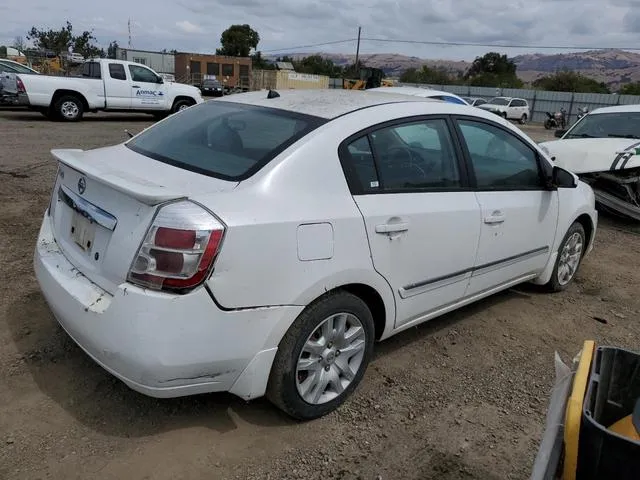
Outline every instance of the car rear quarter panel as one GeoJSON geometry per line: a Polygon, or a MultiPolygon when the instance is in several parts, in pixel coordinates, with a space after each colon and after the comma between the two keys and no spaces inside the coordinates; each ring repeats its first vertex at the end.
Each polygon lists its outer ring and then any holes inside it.
{"type": "MultiPolygon", "coordinates": [[[[278,305],[307,305],[328,291],[349,284],[364,284],[376,290],[385,304],[387,326],[392,325],[395,318],[395,305],[390,285],[374,269],[363,219],[349,191],[337,153],[338,146],[343,139],[373,123],[388,120],[388,115],[373,116],[365,110],[324,125],[281,154],[252,178],[240,183],[232,193],[213,195],[196,199],[214,211],[228,227],[214,271],[208,282],[216,301],[224,308],[241,308],[278,305]],[[300,253],[298,226],[317,223],[331,223],[332,258],[304,261],[300,253]]],[[[403,109],[396,109],[399,116],[403,109]]]]}

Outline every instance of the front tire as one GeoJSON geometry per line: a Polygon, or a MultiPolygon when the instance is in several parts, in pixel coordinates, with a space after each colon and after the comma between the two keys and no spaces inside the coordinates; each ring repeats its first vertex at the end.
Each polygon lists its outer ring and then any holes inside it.
{"type": "Polygon", "coordinates": [[[586,236],[584,228],[579,222],[574,222],[567,232],[558,250],[558,254],[551,279],[546,285],[547,290],[553,292],[557,292],[565,290],[573,280],[579,268],[586,246],[586,236]]]}
{"type": "Polygon", "coordinates": [[[64,95],[56,100],[53,107],[53,111],[58,119],[68,122],[76,122],[82,119],[84,111],[84,106],[82,100],[76,96],[72,95],[64,95]]]}
{"type": "Polygon", "coordinates": [[[183,99],[181,99],[174,102],[171,112],[172,114],[186,109],[193,105],[195,103],[191,100],[183,99]]]}
{"type": "Polygon", "coordinates": [[[326,295],[305,309],[294,322],[281,341],[272,368],[266,394],[271,402],[290,416],[300,420],[310,420],[326,415],[340,406],[355,389],[361,380],[372,356],[375,331],[372,314],[365,302],[355,295],[341,291],[326,295]]]}

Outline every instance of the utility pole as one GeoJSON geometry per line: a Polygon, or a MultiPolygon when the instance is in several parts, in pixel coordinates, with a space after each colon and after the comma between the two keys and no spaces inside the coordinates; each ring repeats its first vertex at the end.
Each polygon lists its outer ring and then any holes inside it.
{"type": "Polygon", "coordinates": [[[131,26],[130,17],[128,20],[128,48],[131,49],[132,45],[131,30],[131,26]]]}
{"type": "Polygon", "coordinates": [[[356,71],[358,71],[359,65],[359,55],[360,45],[361,31],[361,27],[358,27],[357,49],[356,51],[355,64],[356,71]]]}

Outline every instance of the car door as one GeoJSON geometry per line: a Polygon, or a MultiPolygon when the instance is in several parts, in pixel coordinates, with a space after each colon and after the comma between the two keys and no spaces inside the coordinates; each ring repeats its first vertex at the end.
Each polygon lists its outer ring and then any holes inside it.
{"type": "Polygon", "coordinates": [[[475,258],[480,230],[480,213],[475,193],[468,188],[465,166],[461,159],[460,149],[453,139],[448,121],[441,117],[391,124],[359,134],[342,143],[341,157],[354,199],[364,218],[374,267],[389,283],[394,293],[396,302],[396,327],[415,321],[426,319],[428,315],[456,302],[464,296],[475,258]]]}
{"type": "Polygon", "coordinates": [[[120,109],[130,109],[132,100],[131,95],[131,83],[127,80],[126,70],[123,64],[119,63],[108,63],[108,73],[104,76],[106,100],[107,108],[120,109]]]}
{"type": "Polygon", "coordinates": [[[491,121],[467,117],[455,119],[459,134],[470,166],[470,176],[481,209],[482,223],[477,255],[467,294],[471,296],[535,276],[543,270],[550,256],[550,250],[555,238],[558,218],[558,198],[557,191],[546,189],[539,156],[532,146],[509,130],[491,121]]]}
{"type": "Polygon", "coordinates": [[[165,96],[166,90],[166,85],[160,82],[161,79],[151,70],[145,67],[138,65],[129,65],[129,69],[132,82],[131,85],[131,104],[133,109],[146,110],[160,110],[165,109],[166,100],[165,96]]]}

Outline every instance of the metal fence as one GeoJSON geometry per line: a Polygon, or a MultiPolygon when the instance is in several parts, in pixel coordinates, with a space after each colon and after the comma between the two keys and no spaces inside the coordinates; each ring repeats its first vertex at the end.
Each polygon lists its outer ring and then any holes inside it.
{"type": "MultiPolygon", "coordinates": [[[[503,96],[523,98],[528,101],[531,113],[530,121],[537,123],[543,123],[547,117],[545,112],[553,113],[563,108],[568,112],[568,126],[577,120],[578,109],[586,107],[590,111],[600,107],[621,105],[640,104],[640,96],[630,95],[583,93],[559,92],[535,90],[486,87],[479,87],[452,85],[432,85],[400,83],[397,85],[413,86],[436,89],[449,92],[465,97],[478,97],[487,100],[497,96],[503,96]]],[[[330,79],[329,88],[342,88],[342,79],[330,79]]]]}

